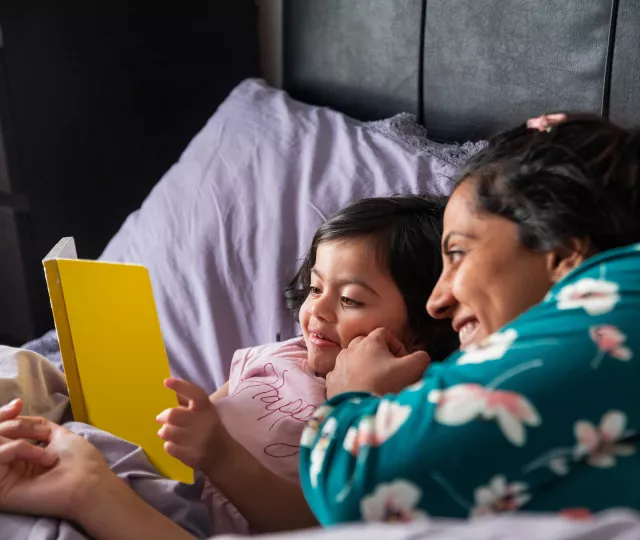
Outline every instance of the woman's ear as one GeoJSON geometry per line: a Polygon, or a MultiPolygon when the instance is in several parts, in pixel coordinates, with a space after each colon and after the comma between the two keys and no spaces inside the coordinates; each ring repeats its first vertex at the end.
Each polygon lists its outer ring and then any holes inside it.
{"type": "Polygon", "coordinates": [[[589,238],[573,238],[565,245],[548,253],[547,267],[552,283],[556,283],[566,276],[570,272],[582,264],[592,253],[592,246],[589,238]]]}

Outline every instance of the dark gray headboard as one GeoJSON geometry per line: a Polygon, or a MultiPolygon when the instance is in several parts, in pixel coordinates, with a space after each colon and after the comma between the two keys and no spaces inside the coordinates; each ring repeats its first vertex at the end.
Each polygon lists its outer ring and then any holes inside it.
{"type": "Polygon", "coordinates": [[[450,141],[485,137],[543,112],[580,110],[604,114],[623,124],[640,124],[640,0],[284,0],[283,85],[293,96],[306,102],[327,105],[360,119],[376,119],[404,111],[416,113],[434,139],[450,141]]]}

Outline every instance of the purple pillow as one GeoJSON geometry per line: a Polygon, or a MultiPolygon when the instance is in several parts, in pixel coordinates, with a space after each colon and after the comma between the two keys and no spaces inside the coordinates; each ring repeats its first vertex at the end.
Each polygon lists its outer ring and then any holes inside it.
{"type": "Polygon", "coordinates": [[[149,195],[139,210],[130,215],[104,252],[101,259],[142,263],[149,269],[166,346],[174,374],[203,385],[209,393],[226,381],[234,350],[294,336],[295,326],[283,303],[283,288],[292,277],[317,227],[335,211],[361,197],[424,191],[445,194],[459,166],[478,145],[441,145],[429,142],[410,115],[402,115],[383,122],[361,123],[328,109],[303,104],[257,80],[246,80],[234,90],[149,195]]]}

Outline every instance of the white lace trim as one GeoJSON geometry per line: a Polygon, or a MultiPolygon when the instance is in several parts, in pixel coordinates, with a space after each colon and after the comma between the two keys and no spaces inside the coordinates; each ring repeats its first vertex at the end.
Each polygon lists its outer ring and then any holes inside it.
{"type": "Polygon", "coordinates": [[[410,113],[401,113],[392,117],[378,121],[364,122],[364,126],[404,145],[409,148],[434,157],[457,168],[461,168],[471,156],[488,146],[488,141],[473,142],[469,141],[462,144],[445,144],[432,141],[427,136],[427,130],[417,122],[417,117],[410,113]]]}

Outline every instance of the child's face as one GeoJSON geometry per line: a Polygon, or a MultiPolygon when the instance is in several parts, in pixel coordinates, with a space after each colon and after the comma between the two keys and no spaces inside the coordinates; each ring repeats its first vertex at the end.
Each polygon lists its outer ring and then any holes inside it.
{"type": "Polygon", "coordinates": [[[300,310],[300,321],[311,367],[322,377],[333,370],[339,352],[358,336],[365,336],[379,327],[385,327],[393,333],[408,347],[408,316],[402,294],[389,274],[380,268],[375,251],[367,238],[322,243],[317,248],[315,265],[312,272],[310,292],[300,310]]]}

